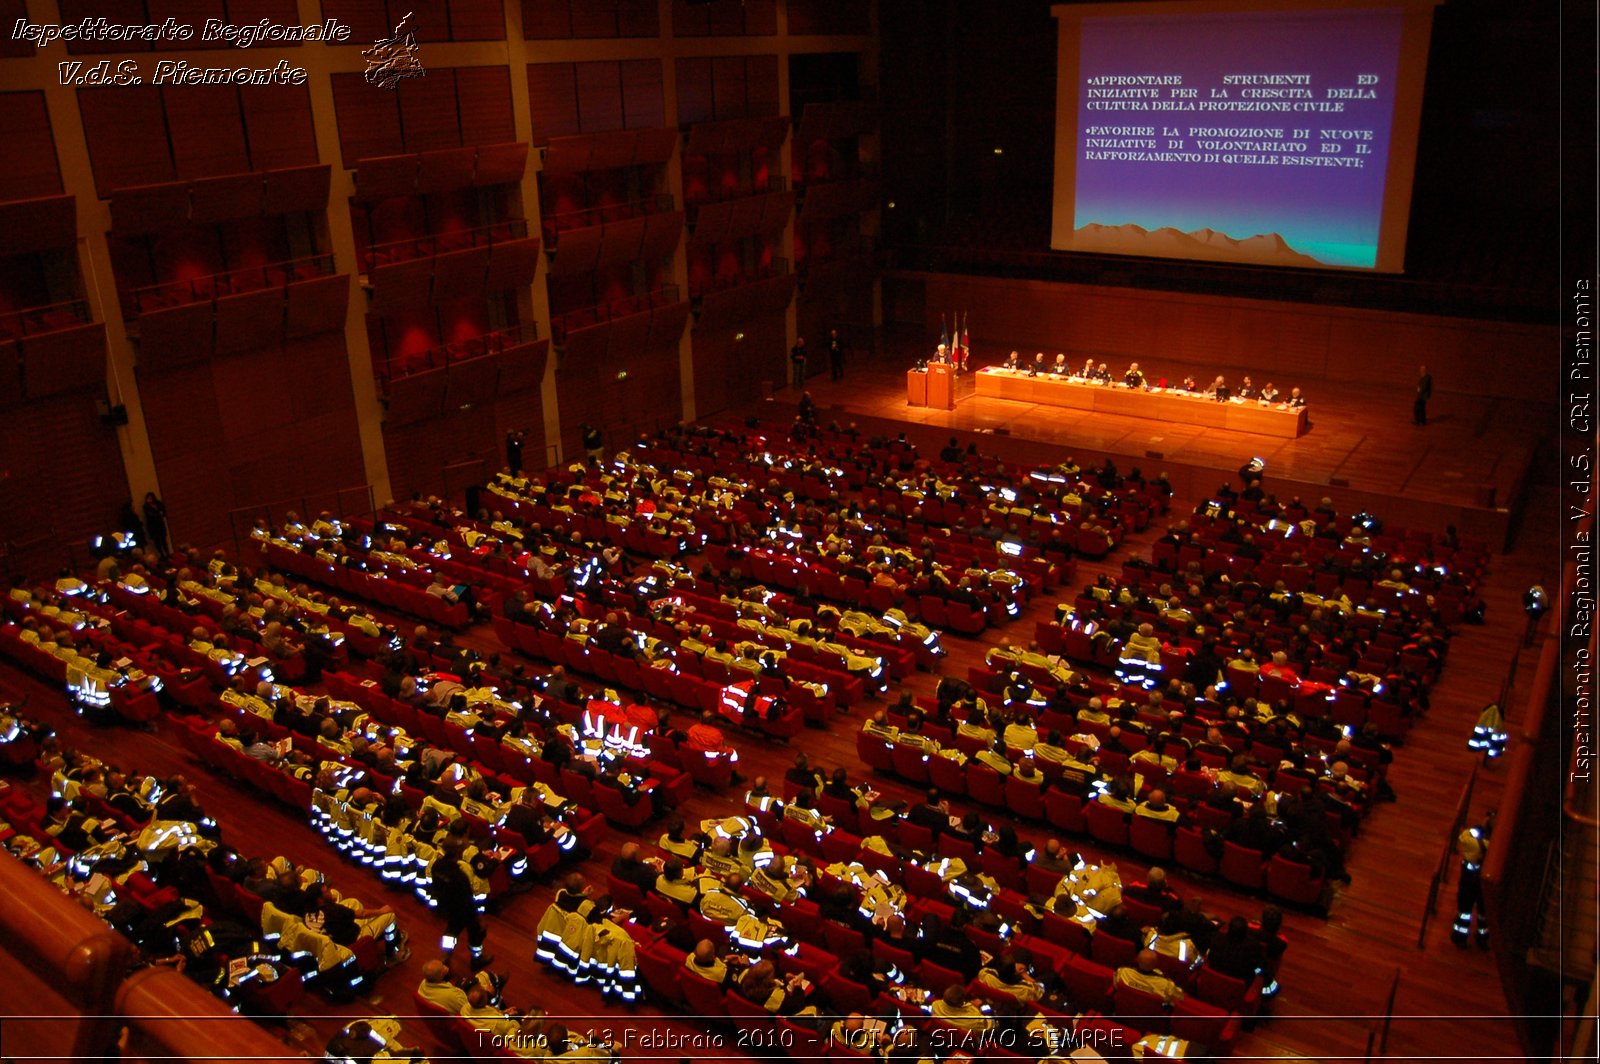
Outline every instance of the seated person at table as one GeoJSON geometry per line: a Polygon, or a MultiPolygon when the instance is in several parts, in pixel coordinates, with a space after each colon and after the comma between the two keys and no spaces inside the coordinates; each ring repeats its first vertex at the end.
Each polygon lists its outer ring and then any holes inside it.
{"type": "Polygon", "coordinates": [[[1094,379],[1099,382],[1104,383],[1111,383],[1113,379],[1106,362],[1100,362],[1095,370],[1094,379]]]}
{"type": "Polygon", "coordinates": [[[1064,353],[1057,352],[1051,371],[1055,376],[1068,376],[1071,372],[1064,353]]]}
{"type": "Polygon", "coordinates": [[[1018,371],[1022,368],[1019,353],[1013,349],[1006,361],[1002,364],[1001,368],[1012,371],[1018,371]]]}
{"type": "Polygon", "coordinates": [[[1191,393],[1197,391],[1197,384],[1195,379],[1191,376],[1186,376],[1178,388],[1179,391],[1191,393]]]}
{"type": "Polygon", "coordinates": [[[1130,363],[1130,365],[1123,378],[1123,383],[1130,388],[1142,388],[1145,384],[1145,377],[1140,368],[1138,362],[1130,363]]]}
{"type": "Polygon", "coordinates": [[[1043,352],[1037,352],[1034,360],[1031,366],[1031,374],[1035,376],[1046,372],[1047,366],[1043,352]]]}
{"type": "Polygon", "coordinates": [[[1268,382],[1261,390],[1259,400],[1263,403],[1269,404],[1275,402],[1280,394],[1272,382],[1268,382]]]}
{"type": "Polygon", "coordinates": [[[1306,401],[1298,387],[1294,387],[1285,403],[1290,408],[1300,408],[1306,406],[1306,401]]]}
{"type": "Polygon", "coordinates": [[[1206,389],[1205,394],[1209,397],[1217,399],[1219,401],[1226,401],[1231,394],[1223,376],[1219,375],[1210,386],[1206,389]]]}
{"type": "Polygon", "coordinates": [[[1244,400],[1250,400],[1256,398],[1258,393],[1254,387],[1252,380],[1249,376],[1245,376],[1238,391],[1235,393],[1237,398],[1244,400]]]}
{"type": "Polygon", "coordinates": [[[1075,375],[1085,380],[1093,380],[1095,375],[1095,364],[1093,359],[1089,357],[1082,368],[1075,375]]]}

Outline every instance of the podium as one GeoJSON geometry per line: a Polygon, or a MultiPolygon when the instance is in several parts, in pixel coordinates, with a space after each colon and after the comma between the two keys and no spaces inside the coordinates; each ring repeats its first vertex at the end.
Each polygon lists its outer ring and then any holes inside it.
{"type": "Polygon", "coordinates": [[[918,407],[927,406],[928,376],[927,371],[916,369],[907,372],[907,401],[910,406],[918,407]]]}
{"type": "Polygon", "coordinates": [[[952,365],[944,362],[934,362],[929,364],[927,374],[927,406],[936,409],[949,410],[954,408],[954,382],[955,378],[952,365]]]}

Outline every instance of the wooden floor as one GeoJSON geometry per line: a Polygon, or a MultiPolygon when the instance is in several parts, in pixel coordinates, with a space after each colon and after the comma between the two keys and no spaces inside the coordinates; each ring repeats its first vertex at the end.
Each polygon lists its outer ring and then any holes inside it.
{"type": "MultiPolygon", "coordinates": [[[[1340,891],[1327,920],[1291,912],[1285,925],[1292,944],[1281,972],[1283,988],[1270,1016],[1235,1044],[1238,1059],[1364,1060],[1395,977],[1400,978],[1388,1055],[1405,1058],[1508,1059],[1519,1055],[1489,954],[1459,951],[1448,942],[1452,882],[1421,949],[1416,948],[1429,879],[1446,845],[1446,826],[1475,761],[1464,744],[1482,704],[1496,697],[1515,657],[1538,652],[1523,649],[1520,591],[1536,580],[1549,583],[1557,523],[1553,492],[1538,491],[1530,502],[1513,553],[1496,558],[1487,586],[1488,625],[1461,629],[1429,714],[1397,756],[1391,777],[1400,802],[1377,806],[1349,855],[1353,883],[1340,891]]],[[[308,999],[288,1026],[287,1037],[301,1051],[314,1052],[347,1017],[363,1013],[409,1014],[422,963],[431,957],[441,924],[408,894],[387,894],[374,875],[341,862],[291,811],[248,794],[189,760],[168,724],[149,731],[90,729],[70,713],[61,694],[1,665],[0,682],[29,694],[28,712],[55,725],[69,742],[141,770],[189,775],[230,842],[247,853],[280,854],[323,869],[337,889],[363,898],[390,900],[411,934],[416,953],[407,964],[383,977],[372,999],[339,1008],[308,999]]],[[[551,896],[545,885],[509,901],[489,919],[495,967],[511,975],[507,998],[518,1005],[540,1005],[553,1016],[601,1016],[572,1025],[697,1030],[694,1022],[661,1017],[655,1007],[603,1010],[597,996],[553,977],[532,962],[532,931],[551,896]]],[[[1332,462],[1330,440],[1383,435],[1386,443],[1349,443],[1343,465],[1388,472],[1387,490],[1408,491],[1430,458],[1414,454],[1410,472],[1397,468],[1418,438],[1397,406],[1389,433],[1380,434],[1381,411],[1358,427],[1342,429],[1324,412],[1310,438],[1288,444],[1271,440],[1273,472],[1290,461],[1332,462]]],[[[846,765],[859,775],[853,740],[862,710],[839,717],[827,731],[808,731],[788,747],[750,736],[738,737],[745,774],[779,775],[801,748],[820,766],[846,765]]],[[[1082,443],[1053,424],[1035,432],[1051,440],[986,438],[1018,460],[1060,458],[1066,441],[1080,457],[1155,430],[1137,425],[1101,427],[1091,443],[1082,443]]],[[[855,367],[843,387],[818,383],[814,392],[822,406],[842,405],[850,416],[905,414],[874,381],[890,381],[890,371],[855,367]]],[[[949,636],[946,671],[963,676],[991,644],[1026,641],[1036,621],[1052,613],[1054,600],[1032,602],[1021,618],[976,640],[949,636]]],[[[1199,895],[1217,915],[1258,914],[1262,902],[1216,882],[1171,872],[1179,892],[1199,895]]],[[[968,426],[1024,425],[1026,414],[967,402],[951,414],[917,416],[968,426]]],[[[1111,557],[1080,569],[1079,582],[1119,568],[1124,557],[1147,552],[1157,532],[1153,526],[1111,557]]],[[[1187,454],[1218,456],[1235,444],[1172,428],[1160,443],[1182,439],[1187,454]]],[[[697,792],[683,813],[691,821],[728,810],[738,797],[697,792]]],[[[1474,814],[1495,805],[1502,783],[1492,767],[1480,772],[1474,814]]],[[[33,1044],[34,1027],[7,1026],[6,1056],[48,1051],[33,1044]]],[[[626,836],[613,830],[605,847],[582,870],[598,881],[626,836]]],[[[913,441],[930,450],[942,445],[946,423],[936,431],[914,424],[902,426],[913,441]]],[[[487,627],[469,631],[463,641],[484,649],[505,650],[487,627]]],[[[1441,402],[1441,434],[1472,414],[1441,402]]],[[[922,672],[906,685],[918,695],[931,693],[938,677],[922,672]]],[[[628,1050],[625,1057],[687,1059],[685,1051],[628,1050]]],[[[1125,878],[1141,877],[1145,866],[1119,855],[1113,858],[1125,878]]],[[[726,1035],[723,1049],[694,1050],[697,1056],[739,1056],[726,1035]]],[[[883,792],[909,798],[909,788],[882,779],[883,792]]],[[[1174,510],[1194,505],[1195,497],[1180,492],[1174,510]]],[[[1237,468],[1237,451],[1222,466],[1237,468]]],[[[1030,823],[1024,834],[1044,834],[1030,823]]],[[[1074,839],[1087,854],[1095,847],[1074,839]]]]}

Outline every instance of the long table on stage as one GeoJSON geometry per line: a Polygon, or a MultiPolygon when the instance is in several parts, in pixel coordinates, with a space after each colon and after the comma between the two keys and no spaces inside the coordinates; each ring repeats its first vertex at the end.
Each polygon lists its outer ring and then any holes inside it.
{"type": "Polygon", "coordinates": [[[978,395],[1095,412],[1145,418],[1294,439],[1307,431],[1307,408],[1293,408],[1250,401],[1220,402],[1187,392],[1134,390],[1118,384],[1098,384],[1050,375],[1031,376],[1028,372],[989,367],[976,373],[976,390],[978,395]]]}

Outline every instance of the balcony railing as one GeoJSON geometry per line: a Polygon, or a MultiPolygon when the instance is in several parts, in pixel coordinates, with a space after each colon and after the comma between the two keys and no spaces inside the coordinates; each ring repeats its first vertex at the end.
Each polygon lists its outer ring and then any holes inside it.
{"type": "Polygon", "coordinates": [[[736,275],[711,277],[700,285],[691,285],[691,299],[696,300],[702,299],[707,295],[738,288],[791,273],[789,260],[782,258],[773,258],[767,265],[745,270],[736,275]]]}
{"type": "Polygon", "coordinates": [[[523,239],[529,235],[526,219],[509,219],[504,221],[470,229],[438,234],[430,234],[372,245],[363,257],[363,272],[369,272],[376,266],[430,257],[440,254],[523,239]]]}
{"type": "Polygon", "coordinates": [[[609,204],[570,211],[542,215],[542,226],[548,250],[554,250],[559,232],[596,226],[651,214],[668,213],[675,209],[674,198],[669,194],[661,194],[626,203],[609,204]]]}
{"type": "Polygon", "coordinates": [[[742,186],[731,188],[708,188],[691,196],[685,193],[685,207],[692,213],[700,206],[787,191],[788,181],[782,175],[770,175],[764,183],[759,184],[752,182],[748,187],[742,186]]]}
{"type": "Polygon", "coordinates": [[[89,322],[91,318],[87,304],[84,300],[75,299],[47,305],[22,309],[0,315],[0,340],[51,332],[89,322]]]}
{"type": "Polygon", "coordinates": [[[875,164],[856,161],[852,161],[840,166],[836,172],[830,169],[828,173],[810,175],[802,171],[803,159],[796,162],[793,173],[796,190],[841,182],[878,180],[880,168],[875,164]]]}
{"type": "Polygon", "coordinates": [[[567,334],[571,331],[638,314],[656,307],[665,306],[681,301],[680,290],[676,285],[665,285],[649,293],[626,297],[604,304],[583,308],[551,317],[551,332],[552,342],[559,346],[564,345],[567,334]]]}
{"type": "Polygon", "coordinates": [[[237,269],[215,274],[143,287],[130,291],[131,317],[178,305],[211,300],[219,296],[239,294],[287,285],[294,282],[333,274],[336,270],[331,253],[237,269]]]}
{"type": "Polygon", "coordinates": [[[465,340],[451,343],[419,353],[403,356],[391,356],[379,371],[379,378],[386,388],[390,381],[457,363],[493,354],[537,340],[539,336],[536,322],[526,322],[465,340]]]}
{"type": "Polygon", "coordinates": [[[813,267],[839,262],[871,263],[876,261],[878,243],[875,237],[864,235],[857,235],[845,240],[834,243],[826,254],[812,253],[803,260],[797,263],[797,271],[803,272],[813,267]]]}

